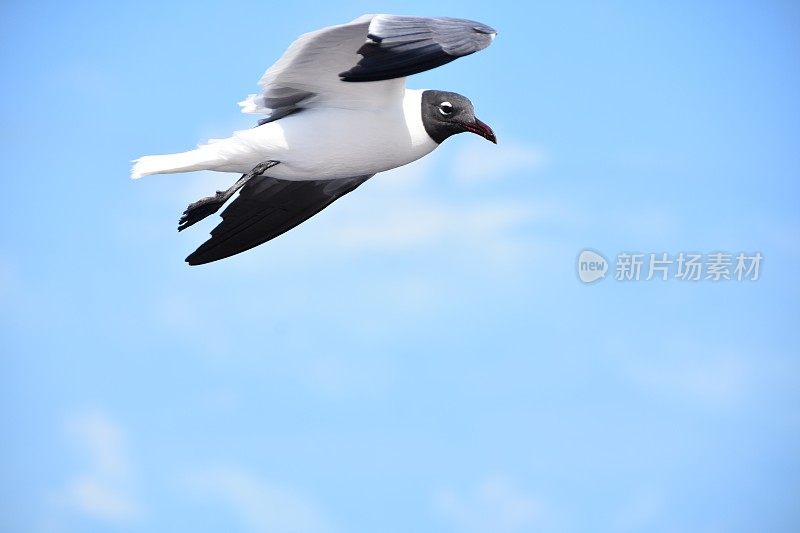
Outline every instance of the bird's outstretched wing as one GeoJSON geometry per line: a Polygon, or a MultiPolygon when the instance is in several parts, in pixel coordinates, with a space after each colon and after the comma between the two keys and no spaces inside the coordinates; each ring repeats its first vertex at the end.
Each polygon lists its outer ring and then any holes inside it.
{"type": "Polygon", "coordinates": [[[290,181],[261,176],[250,179],[243,187],[238,196],[221,214],[223,221],[211,231],[212,237],[185,259],[191,265],[199,265],[223,259],[255,247],[276,237],[291,229],[319,212],[339,198],[354,190],[373,175],[327,180],[290,181]]]}
{"type": "Polygon", "coordinates": [[[387,80],[408,76],[438,67],[456,59],[481,50],[489,46],[497,33],[494,29],[483,24],[468,20],[442,17],[436,18],[384,15],[378,15],[371,20],[366,43],[359,48],[358,53],[362,58],[354,67],[339,74],[344,81],[355,82],[365,82],[387,80]]]}
{"type": "Polygon", "coordinates": [[[478,22],[449,18],[432,18],[386,15],[365,15],[349,23],[326,28],[303,35],[293,42],[279,60],[265,72],[258,84],[263,88],[260,94],[250,96],[240,104],[243,112],[269,114],[262,122],[275,120],[304,108],[319,106],[333,106],[347,108],[379,107],[402,98],[406,76],[425,71],[486,48],[496,34],[495,30],[478,22]]]}

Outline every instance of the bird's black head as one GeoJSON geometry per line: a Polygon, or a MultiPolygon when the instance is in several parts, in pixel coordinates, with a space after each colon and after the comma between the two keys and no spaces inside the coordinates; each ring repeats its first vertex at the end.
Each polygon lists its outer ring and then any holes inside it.
{"type": "Polygon", "coordinates": [[[469,99],[457,93],[433,90],[427,90],[422,93],[422,119],[426,132],[435,142],[440,143],[452,135],[464,132],[471,132],[479,135],[496,144],[497,140],[494,133],[490,127],[475,117],[474,108],[469,99]]]}

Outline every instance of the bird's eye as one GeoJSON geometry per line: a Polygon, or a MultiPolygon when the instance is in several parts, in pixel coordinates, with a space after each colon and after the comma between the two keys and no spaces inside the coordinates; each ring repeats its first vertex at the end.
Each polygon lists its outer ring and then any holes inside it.
{"type": "Polygon", "coordinates": [[[439,106],[439,109],[440,113],[446,116],[451,114],[453,110],[453,106],[450,102],[444,101],[446,102],[442,102],[439,106]]]}

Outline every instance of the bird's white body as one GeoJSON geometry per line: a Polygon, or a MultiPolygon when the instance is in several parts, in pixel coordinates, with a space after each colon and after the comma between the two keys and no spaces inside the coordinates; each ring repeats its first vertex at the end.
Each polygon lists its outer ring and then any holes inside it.
{"type": "Polygon", "coordinates": [[[466,131],[478,134],[495,143],[493,130],[475,117],[472,103],[463,95],[442,91],[406,90],[404,77],[434,68],[489,46],[497,31],[476,21],[442,17],[432,18],[380,14],[361,16],[353,21],[300,35],[259,80],[260,91],[239,102],[243,112],[264,115],[259,126],[236,132],[228,138],[212,140],[191,151],[173,154],[145,156],[135,160],[130,177],[207,170],[243,174],[229,188],[190,204],[179,221],[178,230],[184,230],[230,203],[222,213],[222,221],[212,232],[212,237],[186,259],[193,266],[232,256],[265,242],[295,227],[381,172],[403,166],[430,153],[449,136],[466,131]]]}
{"type": "MultiPolygon", "coordinates": [[[[401,166],[427,155],[438,146],[425,131],[420,112],[421,90],[406,90],[402,101],[396,105],[363,109],[314,108],[256,128],[252,132],[246,131],[237,133],[234,137],[251,140],[254,146],[268,146],[275,151],[275,160],[281,161],[281,165],[275,166],[270,175],[280,179],[322,179],[339,178],[373,174],[401,166]]],[[[244,173],[254,166],[248,163],[244,165],[244,173]]]]}
{"type": "Polygon", "coordinates": [[[261,93],[249,95],[240,105],[243,112],[268,115],[267,122],[257,127],[236,132],[229,138],[210,141],[194,150],[176,154],[145,156],[135,161],[131,174],[133,178],[154,174],[210,170],[245,174],[261,163],[275,160],[278,164],[270,168],[269,177],[292,181],[324,180],[371,175],[407,164],[431,152],[439,144],[427,133],[422,116],[423,91],[405,89],[405,74],[423,71],[488,46],[497,32],[477,22],[454,19],[429,19],[388,15],[364,15],[349,23],[328,27],[300,36],[264,74],[259,82],[261,93]],[[366,67],[359,58],[371,65],[366,67]]]}
{"type": "Polygon", "coordinates": [[[425,131],[420,112],[421,90],[406,90],[403,99],[394,105],[352,109],[328,107],[312,108],[254,128],[235,132],[231,137],[212,141],[189,152],[159,156],[146,156],[137,161],[133,171],[135,177],[158,173],[183,172],[194,170],[210,170],[245,174],[262,161],[272,160],[281,162],[268,173],[274,178],[290,180],[308,180],[331,179],[373,174],[404,165],[422,157],[438,146],[425,131]]]}

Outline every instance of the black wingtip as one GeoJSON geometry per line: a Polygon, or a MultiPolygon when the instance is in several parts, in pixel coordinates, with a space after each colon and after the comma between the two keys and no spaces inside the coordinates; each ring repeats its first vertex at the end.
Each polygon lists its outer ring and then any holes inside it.
{"type": "Polygon", "coordinates": [[[207,264],[215,261],[222,258],[220,257],[209,257],[208,254],[204,254],[205,250],[202,250],[202,246],[201,246],[185,258],[185,262],[190,266],[197,266],[207,264]]]}
{"type": "MultiPolygon", "coordinates": [[[[338,74],[340,79],[345,82],[364,82],[383,81],[408,76],[427,71],[446,64],[458,58],[444,53],[440,56],[434,57],[411,64],[396,66],[385,60],[380,60],[384,63],[374,62],[366,58],[361,60],[358,64],[349,70],[338,74]]],[[[468,55],[474,52],[470,52],[463,55],[468,55]]]]}

